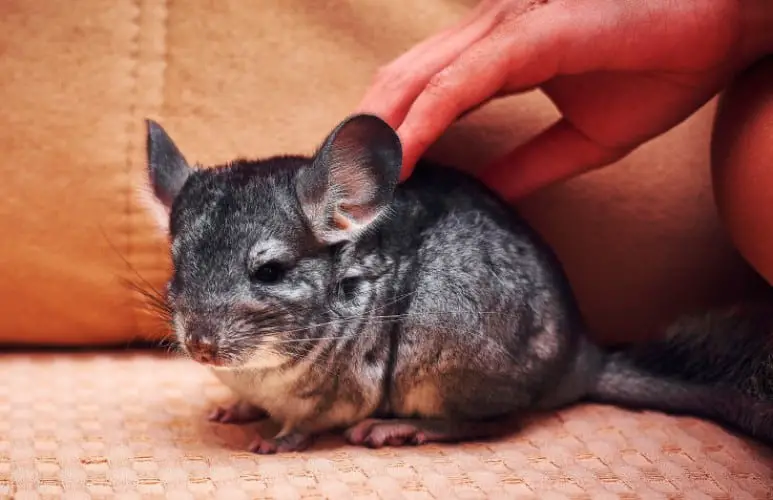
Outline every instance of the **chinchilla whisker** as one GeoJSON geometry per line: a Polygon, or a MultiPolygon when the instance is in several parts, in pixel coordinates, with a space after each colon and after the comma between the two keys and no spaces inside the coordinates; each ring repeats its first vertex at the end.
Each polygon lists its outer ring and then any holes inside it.
{"type": "MultiPolygon", "coordinates": [[[[331,327],[341,326],[346,324],[364,320],[374,325],[386,325],[412,318],[441,318],[447,315],[464,315],[468,316],[492,314],[508,317],[515,316],[506,312],[494,311],[482,311],[474,312],[466,310],[448,310],[444,311],[430,311],[424,312],[380,315],[376,315],[368,312],[339,317],[327,321],[289,329],[281,324],[263,325],[258,329],[251,328],[250,322],[245,320],[230,332],[231,338],[235,341],[247,341],[259,334],[267,340],[273,340],[278,343],[289,344],[314,343],[315,341],[338,340],[346,338],[351,338],[354,332],[342,332],[334,336],[326,335],[316,338],[310,335],[295,339],[286,339],[287,336],[312,332],[331,327]]],[[[480,332],[470,331],[461,333],[466,333],[473,337],[481,337],[480,332]]],[[[371,335],[384,335],[380,332],[371,335]]],[[[442,329],[454,329],[449,326],[442,329]]]]}
{"type": "Polygon", "coordinates": [[[513,314],[501,311],[482,311],[454,310],[437,310],[433,311],[425,311],[414,313],[405,313],[385,315],[373,315],[366,313],[355,315],[341,316],[340,321],[367,319],[400,319],[417,318],[450,315],[463,315],[467,316],[484,315],[496,315],[504,317],[516,317],[513,314]]]}
{"type": "MultiPolygon", "coordinates": [[[[313,324],[303,327],[287,330],[264,330],[262,329],[258,332],[263,335],[286,335],[309,331],[329,326],[345,324],[354,320],[363,319],[362,317],[346,317],[325,322],[313,324]]],[[[399,320],[400,318],[393,318],[393,322],[399,320]]]]}
{"type": "MultiPolygon", "coordinates": [[[[382,333],[372,333],[368,334],[360,333],[355,335],[340,335],[294,339],[279,339],[273,340],[268,344],[273,346],[300,344],[307,343],[312,344],[327,341],[335,341],[353,337],[362,338],[372,338],[379,337],[382,333]]],[[[500,345],[493,339],[485,336],[480,333],[473,330],[461,329],[460,332],[469,334],[470,336],[486,342],[486,344],[496,346],[498,351],[515,361],[515,357],[500,345]]],[[[288,353],[282,353],[287,355],[288,353]]]]}
{"type": "MultiPolygon", "coordinates": [[[[344,335],[338,335],[336,336],[316,337],[297,339],[280,339],[270,342],[273,344],[291,344],[310,343],[326,341],[331,340],[340,340],[348,336],[344,335]]],[[[362,334],[356,335],[360,338],[369,337],[376,337],[381,334],[372,333],[374,334],[362,334]]],[[[351,337],[355,335],[350,335],[348,337],[351,337]]]]}
{"type": "Polygon", "coordinates": [[[161,299],[154,293],[135,283],[130,282],[129,286],[133,288],[141,295],[145,298],[145,304],[146,310],[162,323],[168,326],[171,322],[173,312],[165,300],[161,299]]]}
{"type": "MultiPolygon", "coordinates": [[[[105,240],[117,256],[122,260],[125,265],[147,289],[143,291],[150,292],[151,290],[153,294],[158,298],[165,301],[165,297],[164,293],[156,288],[145,278],[136,269],[121,252],[107,235],[102,227],[99,228],[105,240]]],[[[127,278],[123,278],[124,281],[130,284],[128,285],[138,287],[138,285],[127,278]]]]}
{"type": "MultiPolygon", "coordinates": [[[[293,338],[289,339],[280,337],[287,334],[300,332],[306,330],[313,330],[315,326],[283,332],[269,333],[263,333],[264,340],[270,345],[313,344],[326,341],[336,341],[355,337],[360,338],[375,338],[383,335],[383,332],[364,333],[362,332],[345,332],[335,335],[330,335],[315,337],[293,338]]],[[[460,328],[457,326],[442,329],[447,332],[463,333],[469,335],[470,337],[485,341],[487,344],[497,346],[498,350],[510,358],[514,359],[513,355],[507,351],[494,340],[475,330],[460,328]]],[[[397,315],[394,317],[390,317],[384,320],[378,320],[378,324],[382,325],[391,324],[404,320],[406,315],[401,316],[397,315]]],[[[328,322],[316,327],[331,325],[334,322],[328,322]]]]}
{"type": "Polygon", "coordinates": [[[516,317],[513,314],[501,311],[482,311],[454,310],[438,310],[434,311],[425,311],[414,313],[405,313],[381,315],[374,315],[367,313],[356,315],[350,315],[341,317],[339,321],[346,321],[366,319],[370,320],[393,319],[403,319],[429,317],[435,316],[454,315],[474,316],[477,315],[496,315],[504,317],[516,317]]]}
{"type": "MultiPolygon", "coordinates": [[[[332,340],[340,340],[346,338],[359,337],[357,338],[368,337],[375,337],[384,336],[383,332],[364,333],[360,332],[346,332],[336,335],[329,336],[309,337],[285,339],[281,338],[281,335],[289,333],[295,333],[300,331],[313,329],[313,327],[306,328],[284,332],[271,333],[262,335],[264,339],[271,339],[271,343],[305,343],[332,340]]],[[[394,323],[400,321],[399,317],[392,320],[380,321],[379,324],[385,325],[394,323]]],[[[475,335],[475,331],[468,331],[461,329],[456,329],[458,331],[475,335]]]]}
{"type": "Polygon", "coordinates": [[[166,299],[160,296],[153,290],[149,290],[132,281],[127,280],[126,285],[147,299],[148,303],[161,310],[171,312],[171,308],[167,302],[166,299]]]}
{"type": "Polygon", "coordinates": [[[418,291],[413,291],[411,292],[407,292],[403,294],[398,295],[386,301],[382,304],[377,306],[370,309],[369,312],[374,312],[388,307],[398,303],[403,300],[418,294],[418,291]]]}
{"type": "Polygon", "coordinates": [[[168,349],[173,349],[177,347],[178,347],[179,343],[174,339],[170,337],[166,337],[162,338],[156,342],[157,347],[162,347],[168,349]]]}
{"type": "MultiPolygon", "coordinates": [[[[375,312],[384,309],[397,303],[413,295],[418,295],[418,290],[397,295],[377,306],[370,308],[362,314],[367,314],[371,312],[375,312]]],[[[295,306],[286,307],[287,312],[292,314],[305,313],[315,308],[311,306],[307,307],[295,306]]],[[[333,311],[328,308],[328,313],[335,314],[333,311]]]]}
{"type": "Polygon", "coordinates": [[[166,351],[167,354],[173,354],[185,357],[189,357],[188,353],[183,348],[179,343],[174,342],[167,344],[166,351]]]}
{"type": "Polygon", "coordinates": [[[514,316],[507,313],[494,311],[468,312],[470,311],[431,311],[433,312],[409,313],[386,315],[350,315],[324,322],[288,330],[284,330],[279,326],[267,329],[261,328],[257,333],[264,335],[286,335],[308,331],[328,326],[338,325],[359,320],[369,320],[380,323],[390,323],[410,318],[447,315],[456,314],[458,315],[463,314],[473,315],[496,314],[505,317],[514,316]]]}

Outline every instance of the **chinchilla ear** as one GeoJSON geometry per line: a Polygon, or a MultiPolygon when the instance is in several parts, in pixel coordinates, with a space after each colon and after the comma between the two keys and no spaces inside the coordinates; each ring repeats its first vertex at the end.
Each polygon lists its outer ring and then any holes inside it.
{"type": "Polygon", "coordinates": [[[387,211],[398,183],[402,164],[402,147],[397,133],[383,120],[373,115],[358,114],[346,118],[330,133],[314,157],[313,164],[299,172],[296,187],[301,206],[318,238],[328,244],[355,239],[387,211]]]}
{"type": "Polygon", "coordinates": [[[162,126],[152,120],[146,120],[147,134],[146,144],[147,152],[147,171],[149,186],[149,193],[143,193],[143,201],[161,227],[166,230],[169,223],[168,219],[172,204],[190,175],[194,171],[162,126]]]}

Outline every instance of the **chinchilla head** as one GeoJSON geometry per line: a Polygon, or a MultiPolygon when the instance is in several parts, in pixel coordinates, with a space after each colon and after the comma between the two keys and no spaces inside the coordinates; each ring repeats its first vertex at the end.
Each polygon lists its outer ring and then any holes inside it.
{"type": "Polygon", "coordinates": [[[312,157],[286,156],[257,161],[240,160],[209,168],[189,164],[164,129],[154,121],[147,121],[147,156],[151,207],[170,238],[173,271],[167,287],[167,298],[177,340],[196,361],[219,366],[239,366],[248,363],[270,365],[276,343],[315,335],[312,326],[321,324],[347,295],[340,292],[356,275],[356,270],[341,272],[337,263],[376,222],[387,213],[399,176],[402,160],[401,144],[395,131],[381,119],[370,115],[353,115],[337,125],[312,157]]]}

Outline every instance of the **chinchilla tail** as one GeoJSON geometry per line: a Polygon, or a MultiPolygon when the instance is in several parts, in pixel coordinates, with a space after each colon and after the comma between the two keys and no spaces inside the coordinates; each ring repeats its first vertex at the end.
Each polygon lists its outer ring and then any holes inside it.
{"type": "Polygon", "coordinates": [[[711,420],[728,428],[732,428],[769,445],[773,445],[773,304],[736,307],[703,315],[684,317],[670,326],[660,340],[642,342],[607,352],[588,399],[630,408],[654,410],[672,414],[690,415],[711,420]]]}

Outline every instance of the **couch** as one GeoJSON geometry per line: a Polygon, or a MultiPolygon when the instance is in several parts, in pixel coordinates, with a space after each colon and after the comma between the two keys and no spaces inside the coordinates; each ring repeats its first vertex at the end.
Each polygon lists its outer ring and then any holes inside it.
{"type": "MultiPolygon", "coordinates": [[[[169,349],[168,327],[150,308],[144,291],[162,288],[170,270],[166,242],[133,194],[144,179],[144,118],[161,122],[193,162],[210,163],[240,157],[311,151],[329,129],[355,106],[376,69],[426,36],[451,23],[475,2],[471,0],[378,1],[228,0],[219,1],[79,0],[70,3],[10,0],[0,4],[0,90],[4,98],[0,138],[4,179],[0,186],[0,222],[5,236],[0,247],[0,343],[0,498],[572,498],[772,498],[773,457],[769,451],[708,421],[584,404],[535,420],[509,437],[486,442],[375,450],[351,447],[332,435],[306,453],[261,457],[243,451],[254,428],[212,424],[205,419],[211,407],[232,397],[207,371],[169,349]]],[[[676,315],[767,293],[757,262],[744,253],[744,229],[735,230],[745,192],[734,179],[752,175],[748,169],[711,170],[711,132],[719,101],[712,101],[687,121],[613,165],[520,200],[518,208],[556,250],[567,271],[595,337],[606,343],[653,337],[676,315]]],[[[472,171],[553,121],[556,111],[538,91],[487,105],[459,121],[429,150],[430,157],[472,171]]]]}

